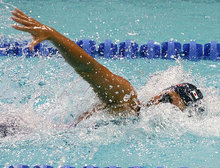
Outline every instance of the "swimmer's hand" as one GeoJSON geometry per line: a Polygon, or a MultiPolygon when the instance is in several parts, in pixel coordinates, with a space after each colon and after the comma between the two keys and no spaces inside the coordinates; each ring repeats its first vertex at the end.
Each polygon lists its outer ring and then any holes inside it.
{"type": "Polygon", "coordinates": [[[48,26],[45,25],[28,16],[21,11],[17,8],[15,8],[15,10],[11,12],[13,13],[11,14],[15,15],[11,17],[14,21],[20,24],[21,25],[12,25],[12,27],[18,30],[30,33],[32,35],[33,39],[30,45],[30,50],[33,51],[35,45],[36,45],[45,40],[49,40],[51,36],[51,35],[54,30],[48,26]]]}

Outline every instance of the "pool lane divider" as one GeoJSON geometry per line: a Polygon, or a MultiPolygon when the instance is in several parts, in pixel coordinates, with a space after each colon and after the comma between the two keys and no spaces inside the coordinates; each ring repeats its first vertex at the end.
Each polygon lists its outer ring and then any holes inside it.
{"type": "MultiPolygon", "coordinates": [[[[154,41],[150,40],[143,44],[139,46],[136,42],[129,40],[124,41],[126,42],[120,42],[118,45],[111,42],[111,40],[105,40],[105,42],[98,44],[98,47],[96,47],[96,42],[92,40],[87,39],[83,39],[76,42],[77,46],[78,45],[93,57],[97,57],[108,58],[112,59],[117,58],[121,59],[124,58],[130,59],[141,58],[156,59],[158,58],[171,60],[175,59],[180,58],[193,61],[203,60],[207,60],[220,61],[220,43],[212,41],[203,45],[198,43],[195,41],[191,41],[182,45],[180,42],[175,41],[171,40],[172,41],[163,42],[160,46],[160,44],[154,41]]],[[[25,40],[20,42],[6,39],[0,38],[0,56],[24,56],[28,57],[43,56],[49,56],[56,55],[59,51],[54,47],[49,46],[47,42],[43,42],[35,46],[34,51],[30,51],[29,46],[29,42],[25,40]]]]}
{"type": "MultiPolygon", "coordinates": [[[[10,166],[7,168],[31,168],[31,166],[19,164],[15,166],[10,166]]],[[[45,165],[39,165],[41,166],[36,165],[38,166],[33,166],[33,168],[54,168],[53,166],[45,165]]],[[[59,168],[75,168],[77,167],[73,167],[69,165],[65,165],[63,166],[59,166],[59,168]]],[[[90,165],[88,166],[81,167],[84,168],[102,168],[100,167],[90,165]]],[[[146,167],[138,166],[135,166],[131,167],[127,167],[130,168],[148,168],[146,167]]],[[[123,167],[114,166],[111,166],[107,167],[103,167],[106,168],[121,168],[123,167]]],[[[166,168],[162,166],[157,166],[159,167],[154,167],[157,168],[166,168]]],[[[178,167],[181,168],[187,168],[189,167],[181,166],[183,167],[178,167]]],[[[2,167],[0,166],[0,168],[4,168],[2,167]]]]}

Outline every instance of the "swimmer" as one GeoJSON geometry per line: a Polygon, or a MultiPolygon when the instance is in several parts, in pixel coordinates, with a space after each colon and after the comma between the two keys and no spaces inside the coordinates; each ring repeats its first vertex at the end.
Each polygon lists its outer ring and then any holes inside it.
{"type": "Polygon", "coordinates": [[[81,121],[90,117],[94,113],[99,110],[105,109],[111,114],[115,116],[120,116],[125,117],[129,115],[139,116],[140,108],[144,106],[148,107],[154,105],[161,103],[171,103],[176,106],[183,111],[189,106],[198,100],[203,98],[202,94],[194,85],[186,83],[177,85],[164,90],[157,96],[153,98],[145,105],[141,104],[138,98],[135,89],[131,85],[129,81],[111,72],[107,68],[100,64],[93,58],[76,44],[74,42],[58,32],[55,29],[43,24],[28,16],[18,9],[17,8],[11,13],[15,16],[10,17],[20,25],[12,25],[12,27],[18,30],[30,33],[32,35],[33,39],[30,45],[30,49],[33,50],[34,46],[45,40],[50,41],[59,51],[68,64],[73,67],[78,74],[86,81],[88,82],[102,102],[102,104],[96,106],[91,110],[82,114],[78,119],[72,126],[75,126],[81,121]]]}
{"type": "MultiPolygon", "coordinates": [[[[170,103],[176,106],[181,110],[183,111],[188,107],[195,107],[199,105],[195,103],[200,101],[199,100],[203,99],[203,95],[201,91],[195,86],[193,84],[187,83],[181,83],[183,84],[178,84],[174,86],[172,86],[168,88],[163,91],[158,95],[154,97],[148,102],[146,106],[148,107],[154,105],[156,105],[160,103],[170,103]]],[[[205,109],[200,108],[200,112],[205,109]]]]}

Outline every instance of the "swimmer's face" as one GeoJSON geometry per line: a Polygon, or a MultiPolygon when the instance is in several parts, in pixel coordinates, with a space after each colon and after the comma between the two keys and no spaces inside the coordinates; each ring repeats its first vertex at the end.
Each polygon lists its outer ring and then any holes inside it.
{"type": "Polygon", "coordinates": [[[168,92],[168,93],[170,97],[171,101],[170,103],[176,106],[181,110],[183,111],[187,108],[191,109],[191,111],[193,111],[198,114],[203,114],[205,110],[205,109],[202,105],[201,101],[200,100],[196,102],[190,102],[192,103],[187,106],[186,106],[184,102],[179,95],[180,94],[178,94],[174,91],[172,90],[168,92]]]}
{"type": "Polygon", "coordinates": [[[182,111],[186,109],[186,106],[184,102],[178,94],[173,90],[170,90],[166,93],[170,96],[171,102],[170,103],[176,106],[181,110],[182,110],[182,111]]]}
{"type": "Polygon", "coordinates": [[[201,101],[198,101],[198,102],[191,104],[188,109],[190,110],[188,110],[189,114],[188,116],[191,117],[195,115],[198,116],[202,116],[206,115],[206,110],[201,101]]]}

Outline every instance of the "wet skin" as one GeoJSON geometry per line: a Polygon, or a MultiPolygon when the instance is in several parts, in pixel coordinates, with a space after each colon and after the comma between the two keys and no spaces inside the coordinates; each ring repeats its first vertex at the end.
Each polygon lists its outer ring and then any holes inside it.
{"type": "MultiPolygon", "coordinates": [[[[21,25],[12,25],[12,27],[18,30],[30,33],[32,35],[33,39],[30,45],[30,49],[33,50],[35,45],[45,40],[49,40],[59,51],[68,64],[73,67],[78,74],[86,81],[88,82],[98,96],[102,102],[102,104],[89,111],[82,114],[74,125],[76,126],[80,121],[91,116],[95,112],[98,110],[107,108],[109,113],[113,114],[113,115],[126,117],[128,115],[133,115],[137,116],[139,110],[141,106],[148,106],[160,104],[158,100],[161,96],[161,94],[153,98],[145,105],[141,105],[140,101],[138,100],[136,91],[131,85],[129,81],[111,72],[105,67],[99,63],[87,53],[71,40],[66,37],[58,32],[54,29],[39,22],[23,13],[23,12],[16,8],[12,12],[13,16],[11,18],[21,25]]],[[[183,102],[176,92],[169,91],[169,93],[172,97],[173,102],[171,102],[182,110],[184,110],[185,106],[183,102]]]]}
{"type": "Polygon", "coordinates": [[[182,111],[184,111],[186,108],[186,106],[182,99],[180,98],[179,94],[177,94],[174,90],[171,89],[165,90],[158,95],[152,98],[147,104],[148,105],[144,105],[148,107],[154,105],[158,105],[160,102],[161,98],[165,93],[169,95],[172,101],[171,103],[176,106],[182,111]]]}

